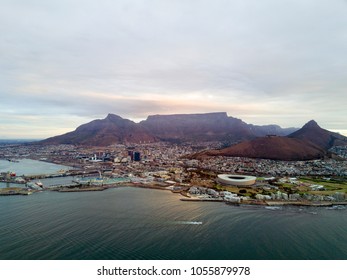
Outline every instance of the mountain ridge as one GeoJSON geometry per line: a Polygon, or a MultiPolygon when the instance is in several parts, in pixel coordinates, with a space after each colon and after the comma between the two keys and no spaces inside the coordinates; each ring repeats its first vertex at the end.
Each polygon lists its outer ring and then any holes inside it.
{"type": "Polygon", "coordinates": [[[108,114],[106,118],[94,120],[88,123],[80,125],[75,131],[69,132],[62,135],[51,137],[42,141],[43,144],[71,144],[95,146],[106,146],[113,143],[128,142],[130,143],[151,142],[157,141],[155,137],[147,133],[144,129],[140,127],[134,122],[130,120],[121,118],[120,116],[112,114],[108,114]]]}
{"type": "Polygon", "coordinates": [[[288,135],[289,138],[294,138],[303,140],[314,144],[327,150],[332,147],[338,145],[343,145],[347,141],[347,137],[334,132],[331,132],[327,130],[322,128],[318,125],[316,121],[312,120],[305,124],[302,128],[288,135]]]}
{"type": "Polygon", "coordinates": [[[171,141],[179,143],[193,141],[226,141],[230,143],[253,139],[260,136],[264,136],[275,132],[280,135],[286,135],[296,130],[292,128],[281,129],[281,127],[272,125],[262,126],[257,126],[246,123],[240,119],[228,116],[226,112],[213,112],[209,113],[187,114],[157,115],[149,115],[146,120],[136,123],[132,121],[110,113],[103,119],[98,119],[79,126],[73,131],[41,141],[42,144],[71,144],[95,146],[102,146],[120,143],[138,143],[162,141],[171,141]]]}
{"type": "Polygon", "coordinates": [[[340,144],[347,145],[347,138],[339,134],[323,129],[313,120],[311,120],[300,129],[291,134],[286,137],[280,136],[274,136],[260,137],[249,141],[245,141],[220,150],[213,150],[201,152],[190,156],[190,158],[199,158],[209,156],[227,156],[236,157],[259,158],[278,160],[308,160],[317,159],[329,156],[328,150],[332,147],[340,144]]]}

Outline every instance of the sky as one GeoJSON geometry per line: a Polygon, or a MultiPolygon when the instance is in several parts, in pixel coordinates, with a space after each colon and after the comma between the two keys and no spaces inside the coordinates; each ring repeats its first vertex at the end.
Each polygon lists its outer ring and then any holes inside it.
{"type": "Polygon", "coordinates": [[[347,0],[341,0],[97,0],[0,0],[0,138],[45,138],[74,130],[77,126],[95,119],[101,119],[112,113],[137,122],[155,114],[225,112],[248,123],[263,125],[277,124],[283,127],[300,127],[313,118],[321,127],[347,135],[347,0]]]}

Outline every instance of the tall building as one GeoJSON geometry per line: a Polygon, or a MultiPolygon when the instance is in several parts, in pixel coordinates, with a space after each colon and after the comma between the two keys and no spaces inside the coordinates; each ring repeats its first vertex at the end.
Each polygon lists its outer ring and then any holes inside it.
{"type": "Polygon", "coordinates": [[[141,156],[140,152],[134,152],[134,161],[140,161],[141,160],[141,156]]]}
{"type": "Polygon", "coordinates": [[[130,156],[132,162],[134,159],[134,151],[132,150],[128,150],[128,156],[130,156]]]}

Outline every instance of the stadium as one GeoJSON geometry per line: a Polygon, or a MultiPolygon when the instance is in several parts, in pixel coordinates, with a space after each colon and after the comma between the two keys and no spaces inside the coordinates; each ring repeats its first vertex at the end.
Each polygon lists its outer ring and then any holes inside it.
{"type": "Polygon", "coordinates": [[[255,184],[256,178],[257,177],[251,176],[242,175],[226,174],[221,174],[217,176],[217,181],[222,184],[226,185],[241,186],[250,186],[254,184],[255,184]]]}

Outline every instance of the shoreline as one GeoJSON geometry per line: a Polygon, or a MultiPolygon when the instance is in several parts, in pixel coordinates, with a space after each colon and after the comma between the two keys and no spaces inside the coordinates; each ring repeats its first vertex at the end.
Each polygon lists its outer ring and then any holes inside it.
{"type": "Polygon", "coordinates": [[[303,202],[294,201],[290,202],[284,201],[278,201],[274,202],[270,201],[264,201],[250,200],[242,202],[232,202],[224,200],[218,199],[208,199],[188,198],[182,198],[179,200],[187,202],[223,202],[227,204],[238,206],[243,205],[265,206],[274,207],[284,206],[315,207],[326,207],[339,206],[337,205],[343,206],[347,206],[347,202],[346,201],[342,202],[325,202],[321,203],[317,202],[301,201],[303,202]]]}
{"type": "Polygon", "coordinates": [[[238,202],[233,202],[222,199],[214,198],[196,198],[188,196],[184,189],[179,191],[170,189],[166,186],[162,186],[153,184],[148,184],[129,182],[124,183],[120,182],[119,183],[107,185],[99,186],[88,186],[84,188],[82,187],[68,188],[64,187],[60,188],[58,187],[50,189],[48,188],[41,190],[15,190],[11,189],[6,192],[0,192],[0,196],[25,195],[25,196],[33,194],[37,192],[49,191],[65,193],[80,192],[85,192],[104,191],[108,189],[126,187],[132,187],[146,189],[152,189],[156,190],[169,191],[172,193],[178,193],[183,197],[178,200],[185,202],[222,202],[226,204],[237,206],[244,205],[265,206],[272,207],[288,206],[311,207],[326,207],[343,206],[347,206],[347,201],[334,202],[314,201],[315,202],[307,201],[281,201],[259,200],[249,200],[238,202]]]}

